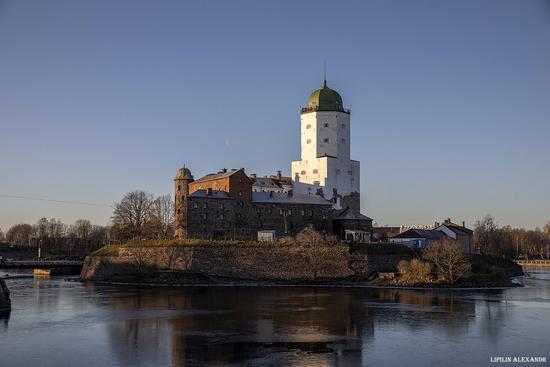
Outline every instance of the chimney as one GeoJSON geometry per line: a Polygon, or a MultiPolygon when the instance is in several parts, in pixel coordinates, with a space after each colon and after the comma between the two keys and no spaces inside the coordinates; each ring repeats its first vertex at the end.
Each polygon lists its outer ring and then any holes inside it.
{"type": "Polygon", "coordinates": [[[223,168],[222,171],[222,173],[226,173],[227,172],[227,168],[223,168]]]}
{"type": "Polygon", "coordinates": [[[245,172],[245,168],[241,167],[240,170],[243,170],[241,171],[245,172]]]}
{"type": "Polygon", "coordinates": [[[462,221],[462,227],[465,228],[466,228],[465,225],[465,221],[462,221]]]}
{"type": "Polygon", "coordinates": [[[257,174],[256,173],[252,173],[250,176],[251,178],[255,180],[257,178],[257,174]]]}
{"type": "Polygon", "coordinates": [[[281,170],[277,170],[277,179],[280,181],[282,178],[282,174],[281,170]]]}
{"type": "Polygon", "coordinates": [[[213,192],[212,188],[208,188],[207,190],[207,194],[208,196],[212,196],[213,192]]]}

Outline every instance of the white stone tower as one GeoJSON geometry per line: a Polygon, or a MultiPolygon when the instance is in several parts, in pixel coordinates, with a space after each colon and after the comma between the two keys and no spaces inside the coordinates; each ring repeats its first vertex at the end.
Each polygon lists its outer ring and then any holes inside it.
{"type": "Polygon", "coordinates": [[[294,181],[294,188],[295,192],[313,194],[322,193],[325,198],[334,202],[336,209],[348,207],[360,213],[360,162],[350,159],[350,111],[343,108],[342,98],[337,92],[327,87],[326,79],[322,88],[315,91],[309,96],[308,106],[301,109],[301,160],[293,161],[291,165],[292,177],[294,181]]]}

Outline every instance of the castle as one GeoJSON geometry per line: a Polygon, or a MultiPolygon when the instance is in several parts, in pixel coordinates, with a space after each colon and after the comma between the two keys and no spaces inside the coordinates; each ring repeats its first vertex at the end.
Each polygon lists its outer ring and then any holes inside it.
{"type": "Polygon", "coordinates": [[[291,162],[292,177],[284,177],[279,170],[276,175],[260,177],[246,174],[244,169],[222,170],[195,180],[190,170],[184,166],[178,170],[174,180],[175,206],[175,232],[177,238],[231,239],[257,239],[260,232],[270,232],[278,236],[295,234],[309,225],[320,231],[336,234],[342,238],[358,241],[368,241],[372,232],[372,219],[360,213],[360,162],[350,158],[350,110],[344,109],[342,99],[339,93],[328,87],[325,79],[323,87],[310,94],[307,107],[301,108],[301,160],[291,162]]]}

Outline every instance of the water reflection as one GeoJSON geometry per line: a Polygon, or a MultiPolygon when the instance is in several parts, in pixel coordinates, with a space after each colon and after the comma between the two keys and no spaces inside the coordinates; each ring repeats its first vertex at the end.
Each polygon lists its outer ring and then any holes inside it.
{"type": "Polygon", "coordinates": [[[113,351],[124,361],[131,354],[138,362],[144,353],[149,355],[163,353],[166,345],[171,345],[172,366],[182,366],[189,362],[228,363],[258,362],[266,356],[277,357],[279,363],[298,365],[312,362],[331,365],[341,362],[362,364],[362,345],[374,337],[376,326],[400,322],[413,331],[428,328],[442,328],[449,336],[456,336],[465,330],[475,317],[475,303],[453,293],[393,289],[381,290],[349,289],[295,288],[186,288],[177,290],[153,289],[126,291],[110,297],[110,307],[117,310],[123,310],[139,317],[109,326],[109,335],[117,349],[113,351]],[[134,314],[141,310],[164,310],[159,318],[150,319],[148,314],[134,314]],[[170,341],[163,340],[167,334],[171,334],[170,341]]]}
{"type": "Polygon", "coordinates": [[[11,316],[0,320],[0,353],[6,348],[7,363],[23,361],[25,365],[56,349],[68,348],[72,353],[58,352],[49,365],[68,365],[67,358],[71,357],[81,366],[102,364],[124,366],[159,365],[185,366],[200,365],[268,365],[317,366],[385,364],[408,358],[419,360],[428,356],[439,362],[453,358],[451,365],[465,365],[472,360],[485,361],[509,343],[520,347],[531,334],[529,346],[534,352],[547,350],[540,321],[546,318],[550,297],[549,288],[479,291],[447,291],[380,289],[284,287],[260,288],[245,287],[189,288],[142,288],[72,283],[54,279],[19,279],[11,282],[13,311],[11,316]],[[94,349],[92,359],[80,358],[75,351],[85,354],[94,349]],[[56,340],[52,345],[45,345],[45,340],[56,340]],[[514,329],[512,337],[506,332],[514,329]]]}

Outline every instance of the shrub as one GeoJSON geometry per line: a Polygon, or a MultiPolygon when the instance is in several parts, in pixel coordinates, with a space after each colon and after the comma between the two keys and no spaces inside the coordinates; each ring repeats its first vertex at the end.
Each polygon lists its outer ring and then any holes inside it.
{"type": "Polygon", "coordinates": [[[430,283],[432,281],[431,274],[432,268],[431,264],[418,259],[413,259],[409,261],[405,260],[400,261],[398,265],[398,271],[400,275],[399,279],[399,283],[409,285],[430,283]]]}
{"type": "Polygon", "coordinates": [[[430,243],[423,251],[423,258],[433,263],[437,270],[439,275],[448,283],[453,284],[467,273],[470,269],[471,265],[467,257],[463,254],[461,246],[456,241],[450,240],[443,240],[430,243]]]}

